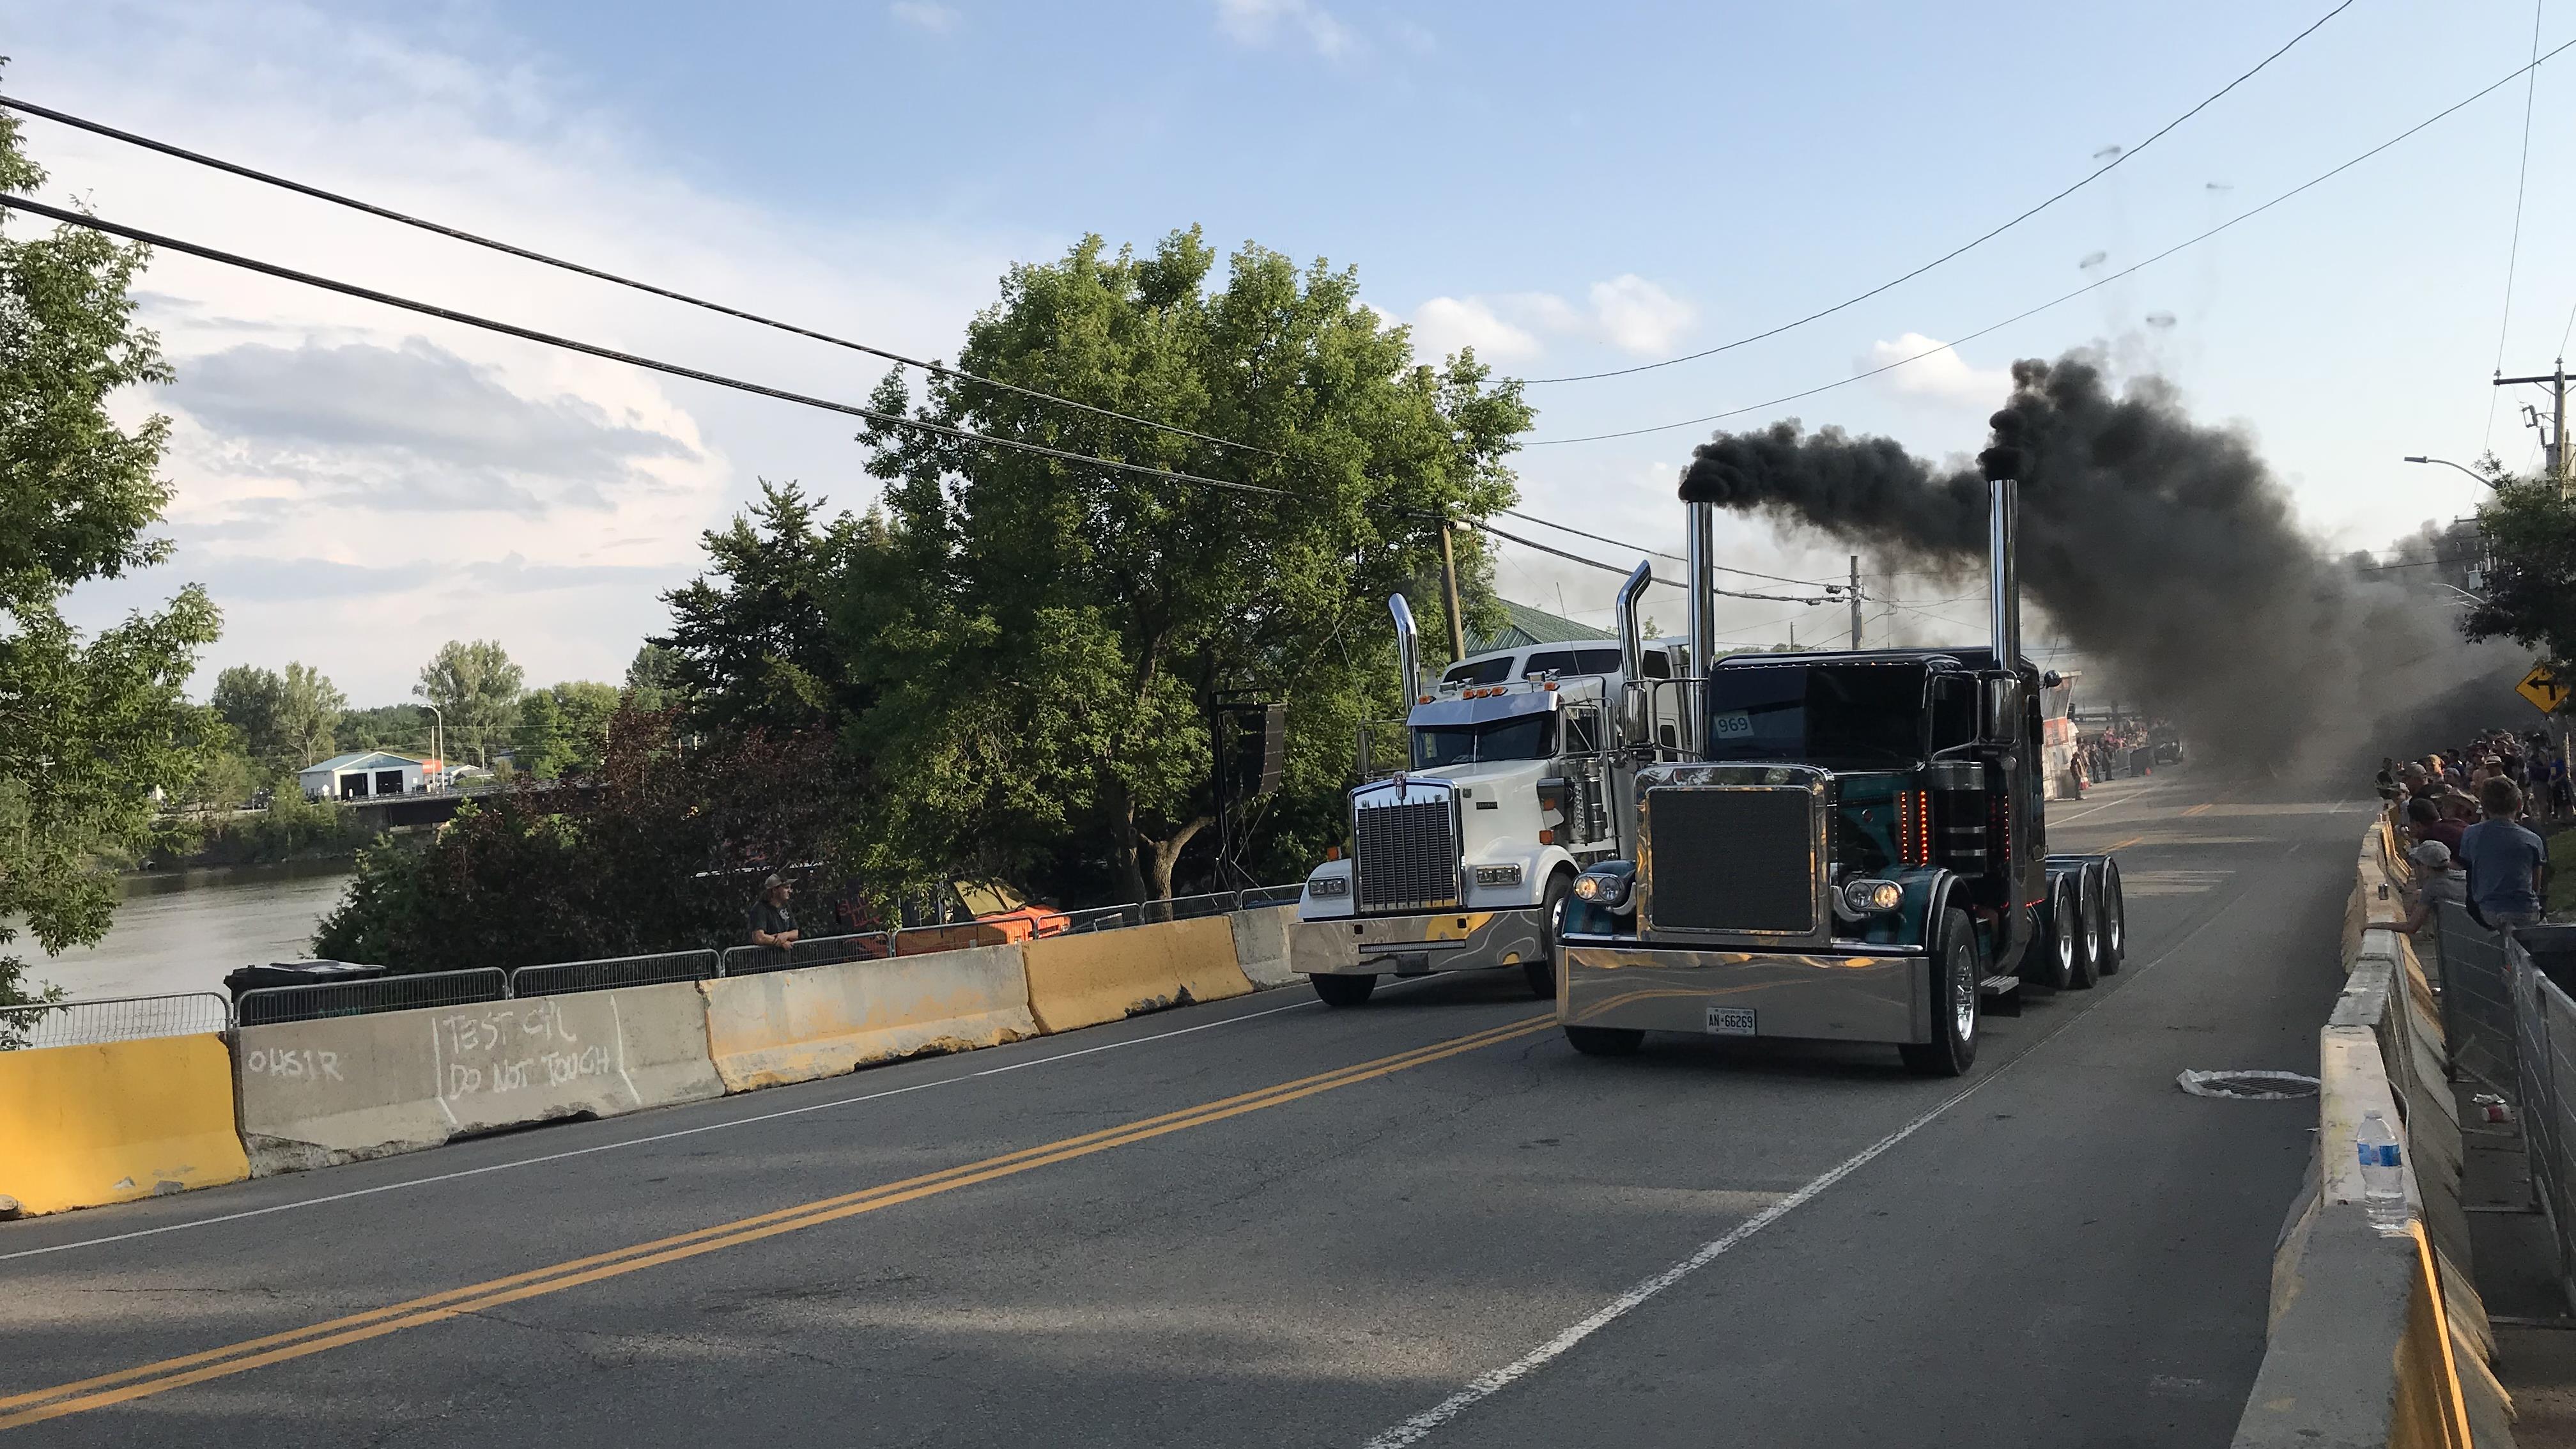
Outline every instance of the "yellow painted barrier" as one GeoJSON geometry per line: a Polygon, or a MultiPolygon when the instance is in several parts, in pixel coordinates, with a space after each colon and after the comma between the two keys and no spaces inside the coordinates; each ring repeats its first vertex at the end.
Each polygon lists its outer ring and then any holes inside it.
{"type": "Polygon", "coordinates": [[[245,1179],[249,1167],[235,1129],[231,1065],[222,1037],[208,1034],[91,1045],[0,1052],[0,1195],[14,1197],[31,1214],[121,1202],[245,1179]]]}
{"type": "Polygon", "coordinates": [[[1236,959],[1232,926],[1223,915],[1102,932],[1053,937],[1028,943],[1025,948],[1030,1008],[1041,1030],[1053,1033],[1114,1021],[1150,1010],[1249,994],[1255,989],[1236,959]]]}
{"type": "Polygon", "coordinates": [[[996,1045],[1037,1034],[1028,1007],[1020,947],[1003,944],[703,981],[706,1044],[726,1091],[737,1092],[843,1074],[863,1065],[931,1052],[959,1051],[996,1045]]]}

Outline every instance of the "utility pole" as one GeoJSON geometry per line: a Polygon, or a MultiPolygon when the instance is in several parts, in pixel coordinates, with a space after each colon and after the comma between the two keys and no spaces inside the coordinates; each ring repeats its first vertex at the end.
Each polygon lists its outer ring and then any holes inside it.
{"type": "Polygon", "coordinates": [[[1455,524],[1444,517],[1440,533],[1444,596],[1453,663],[1464,659],[1465,653],[1460,601],[1451,534],[1455,524]]]}
{"type": "Polygon", "coordinates": [[[1849,647],[1854,650],[1863,648],[1862,596],[1860,586],[1859,557],[1855,555],[1849,557],[1850,568],[1848,594],[1850,621],[1850,634],[1849,647]]]}
{"type": "Polygon", "coordinates": [[[2561,498],[2568,498],[2571,491],[2571,452],[2567,445],[2567,376],[2563,358],[2557,360],[2552,374],[2510,378],[2498,376],[2493,385],[2547,384],[2552,388],[2553,404],[2551,429],[2544,441],[2548,474],[2561,498]]]}

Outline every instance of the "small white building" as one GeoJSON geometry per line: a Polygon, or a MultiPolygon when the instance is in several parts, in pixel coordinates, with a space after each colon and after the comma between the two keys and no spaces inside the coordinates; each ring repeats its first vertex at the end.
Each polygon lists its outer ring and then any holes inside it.
{"type": "Polygon", "coordinates": [[[368,751],[338,755],[297,772],[298,783],[309,799],[362,799],[418,793],[440,773],[440,762],[386,751],[368,751]]]}

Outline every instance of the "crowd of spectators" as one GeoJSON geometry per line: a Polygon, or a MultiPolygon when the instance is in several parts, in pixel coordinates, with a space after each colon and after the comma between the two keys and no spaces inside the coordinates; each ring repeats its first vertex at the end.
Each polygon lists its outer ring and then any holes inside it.
{"type": "Polygon", "coordinates": [[[2404,850],[2418,883],[2408,915],[2386,928],[2412,935],[2437,922],[2445,901],[2462,905],[2480,922],[2496,929],[2537,924],[2544,917],[2548,871],[2546,845],[2534,826],[2575,816],[2565,758],[2540,731],[2521,738],[2500,729],[2481,734],[2465,748],[2401,763],[2385,758],[2377,780],[2380,795],[2394,808],[2404,834],[2404,850]]]}
{"type": "Polygon", "coordinates": [[[2074,765],[2084,783],[2149,774],[2154,765],[2178,763],[2181,753],[2178,733],[2169,725],[2122,721],[2092,733],[2082,734],[2076,743],[2074,765]]]}

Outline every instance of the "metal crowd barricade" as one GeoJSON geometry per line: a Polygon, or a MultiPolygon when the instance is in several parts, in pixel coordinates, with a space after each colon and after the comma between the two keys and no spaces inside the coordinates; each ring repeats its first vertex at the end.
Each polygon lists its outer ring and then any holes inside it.
{"type": "Polygon", "coordinates": [[[2570,1307],[2576,1309],[2576,1163],[2569,1154],[2576,1149],[2576,1002],[2557,978],[2576,974],[2576,927],[2526,927],[2505,948],[2511,974],[2518,1047],[2517,1099],[2533,1194],[2548,1224],[2557,1255],[2559,1285],[2570,1307]],[[2543,965],[2543,959],[2558,967],[2555,973],[2543,965]]]}
{"type": "Polygon", "coordinates": [[[566,994],[660,984],[706,980],[719,975],[719,955],[712,948],[520,967],[510,974],[510,995],[515,998],[566,994]]]}
{"type": "Polygon", "coordinates": [[[499,968],[477,968],[460,971],[394,975],[323,984],[256,988],[240,992],[234,1003],[235,1024],[242,1027],[371,1014],[381,1012],[508,1000],[511,993],[508,973],[499,968]]]}
{"type": "Polygon", "coordinates": [[[2440,944],[2436,980],[2441,986],[2442,1024],[2453,1070],[2499,1092],[2507,1091],[2517,1080],[2517,1015],[2512,976],[2501,934],[2478,924],[2460,904],[2445,902],[2440,908],[2440,944]]]}
{"type": "Polygon", "coordinates": [[[718,975],[730,977],[812,966],[885,958],[892,950],[889,933],[867,933],[831,937],[801,938],[788,948],[754,945],[728,947],[722,954],[718,975]]]}
{"type": "Polygon", "coordinates": [[[1261,887],[1241,892],[1237,909],[1244,910],[1283,905],[1295,905],[1303,898],[1303,882],[1261,887]]]}
{"type": "Polygon", "coordinates": [[[222,1033],[230,1024],[227,1002],[220,993],[202,992],[150,996],[66,1000],[57,1002],[0,1007],[0,1051],[87,1045],[181,1035],[222,1033]]]}

